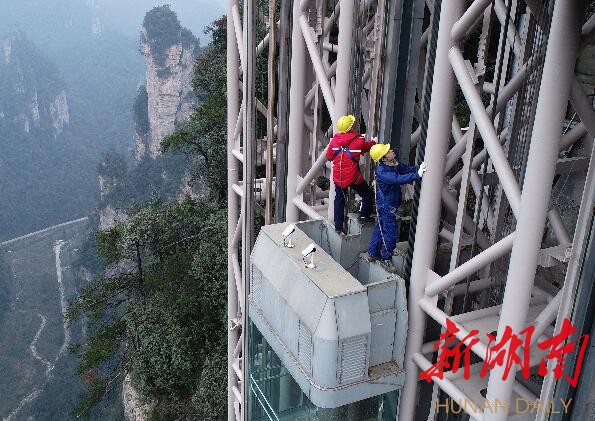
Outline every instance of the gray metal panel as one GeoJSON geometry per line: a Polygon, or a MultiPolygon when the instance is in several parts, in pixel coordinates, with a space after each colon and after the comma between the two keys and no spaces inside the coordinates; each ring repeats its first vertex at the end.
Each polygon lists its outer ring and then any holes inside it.
{"type": "Polygon", "coordinates": [[[359,335],[361,336],[352,337],[340,340],[340,359],[338,375],[338,382],[341,384],[349,384],[366,378],[367,374],[368,362],[367,357],[369,345],[369,335],[359,335]]]}
{"type": "Polygon", "coordinates": [[[335,298],[335,309],[339,339],[339,359],[337,377],[338,381],[342,384],[351,383],[360,380],[365,379],[367,375],[370,341],[371,326],[367,298],[367,294],[360,293],[335,298]]]}
{"type": "Polygon", "coordinates": [[[393,309],[395,306],[395,298],[397,286],[395,278],[383,282],[379,282],[367,285],[368,293],[368,300],[370,312],[372,313],[384,310],[393,309]]]}
{"type": "Polygon", "coordinates": [[[309,237],[298,227],[292,235],[292,240],[295,245],[294,249],[283,246],[283,238],[281,234],[288,224],[276,224],[262,227],[259,237],[260,248],[255,246],[253,254],[254,260],[258,267],[263,270],[263,274],[271,279],[276,283],[276,278],[281,278],[280,281],[287,283],[288,277],[291,281],[296,277],[307,277],[327,296],[332,297],[365,290],[363,286],[352,276],[335,262],[332,257],[323,250],[317,249],[314,257],[316,268],[312,269],[305,268],[301,251],[314,241],[309,237]],[[271,264],[271,262],[278,262],[278,264],[271,264]]]}
{"type": "MultiPolygon", "coordinates": [[[[295,282],[292,288],[285,288],[279,291],[282,296],[286,298],[289,304],[296,312],[307,327],[313,332],[317,326],[325,304],[327,300],[326,296],[322,294],[315,284],[308,279],[304,279],[305,282],[295,282]]],[[[289,285],[286,282],[285,286],[289,285]]]]}
{"type": "Polygon", "coordinates": [[[359,236],[342,236],[342,239],[340,251],[340,262],[341,266],[345,268],[353,276],[357,276],[357,264],[359,259],[359,255],[361,251],[359,247],[360,245],[360,241],[359,236]]]}
{"type": "Polygon", "coordinates": [[[329,299],[326,304],[313,338],[313,362],[312,360],[313,377],[316,383],[321,386],[326,387],[336,386],[337,382],[336,373],[337,373],[338,347],[339,342],[337,325],[333,299],[329,299]]]}
{"type": "Polygon", "coordinates": [[[306,221],[295,224],[303,232],[314,242],[323,249],[323,250],[334,258],[338,257],[340,253],[341,243],[341,235],[335,232],[334,228],[327,222],[323,220],[316,220],[312,221],[306,221]]]}
{"type": "Polygon", "coordinates": [[[313,348],[312,333],[305,324],[300,321],[298,331],[298,360],[300,364],[304,370],[307,374],[312,375],[312,366],[313,348]]]}
{"type": "Polygon", "coordinates": [[[281,333],[281,337],[285,339],[285,343],[294,356],[298,356],[298,350],[299,328],[300,318],[296,312],[289,306],[285,304],[283,313],[281,313],[281,325],[278,331],[281,333]]]}
{"type": "Polygon", "coordinates": [[[262,300],[262,289],[264,280],[263,279],[263,275],[261,271],[253,265],[251,267],[252,272],[251,283],[251,289],[252,301],[254,305],[260,308],[262,300]]]}
{"type": "Polygon", "coordinates": [[[405,281],[400,276],[397,280],[396,307],[397,311],[396,318],[395,338],[393,346],[393,359],[400,367],[404,367],[405,346],[407,338],[408,326],[408,316],[405,281]]]}
{"type": "MultiPolygon", "coordinates": [[[[326,300],[324,293],[302,272],[303,266],[300,258],[299,265],[288,258],[282,249],[289,250],[293,249],[281,248],[267,235],[260,234],[256,242],[252,256],[253,266],[261,271],[263,276],[277,291],[296,312],[312,332],[315,329],[326,300]],[[270,264],[274,261],[278,264],[270,264]]],[[[279,313],[264,313],[270,315],[279,313]]],[[[268,294],[263,296],[268,298],[268,294]]]]}
{"type": "Polygon", "coordinates": [[[372,366],[388,362],[392,360],[394,338],[396,318],[396,309],[391,309],[371,314],[371,325],[372,329],[371,333],[370,356],[370,360],[369,365],[372,366]]]}
{"type": "Polygon", "coordinates": [[[367,294],[364,292],[343,296],[335,298],[335,309],[339,339],[357,336],[364,334],[369,334],[371,330],[370,321],[370,317],[367,294]]]}
{"type": "Polygon", "coordinates": [[[296,356],[298,352],[297,342],[298,336],[298,329],[299,317],[278,292],[270,283],[266,281],[262,283],[262,293],[266,300],[261,300],[261,306],[262,316],[277,333],[287,348],[296,356]]]}

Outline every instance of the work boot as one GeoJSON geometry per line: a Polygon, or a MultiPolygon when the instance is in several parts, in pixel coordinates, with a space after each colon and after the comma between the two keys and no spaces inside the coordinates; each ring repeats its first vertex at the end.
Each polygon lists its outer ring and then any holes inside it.
{"type": "Polygon", "coordinates": [[[379,262],[380,264],[387,272],[392,273],[397,273],[397,269],[396,268],[393,264],[391,260],[383,260],[379,262]]]}
{"type": "Polygon", "coordinates": [[[380,257],[379,256],[375,256],[371,254],[369,252],[365,254],[368,255],[365,257],[368,262],[374,262],[380,259],[380,257]]]}

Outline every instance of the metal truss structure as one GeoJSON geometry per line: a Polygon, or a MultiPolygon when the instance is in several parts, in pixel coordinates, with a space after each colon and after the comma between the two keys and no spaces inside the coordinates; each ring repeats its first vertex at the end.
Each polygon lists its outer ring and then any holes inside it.
{"type": "MultiPolygon", "coordinates": [[[[229,1],[227,19],[228,204],[229,420],[248,420],[247,340],[250,254],[258,225],[329,217],[335,192],[320,182],[333,177],[324,153],[338,117],[349,113],[357,116],[360,130],[392,144],[403,161],[427,162],[428,170],[414,195],[410,228],[409,326],[405,362],[406,378],[398,413],[399,420],[434,419],[436,400],[447,395],[456,401],[485,399],[490,403],[509,402],[516,396],[529,400],[553,398],[557,380],[549,373],[541,384],[534,381],[540,355],[535,344],[560,332],[563,318],[575,319],[578,309],[574,307],[593,217],[595,115],[592,104],[576,74],[576,61],[592,41],[595,18],[585,19],[585,1],[542,0],[337,0],[229,1]],[[459,341],[478,328],[480,341],[470,348],[480,361],[471,366],[471,378],[466,380],[461,371],[434,378],[433,388],[420,388],[418,374],[436,361],[433,345],[449,317],[456,324],[459,341]],[[487,378],[478,376],[489,346],[485,333],[493,332],[499,341],[507,327],[518,333],[530,325],[536,326],[530,348],[532,358],[531,378],[523,379],[514,369],[503,381],[505,367],[496,365],[487,378]],[[427,402],[431,412],[419,413],[421,401],[427,402]]],[[[467,406],[463,409],[475,420],[514,419],[513,412],[483,410],[467,406]]],[[[361,161],[363,174],[370,175],[370,162],[361,161]]]]}

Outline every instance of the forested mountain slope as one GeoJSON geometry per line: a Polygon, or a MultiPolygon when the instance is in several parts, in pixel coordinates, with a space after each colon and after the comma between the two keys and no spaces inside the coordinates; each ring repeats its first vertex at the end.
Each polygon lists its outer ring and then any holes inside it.
{"type": "MultiPolygon", "coordinates": [[[[82,340],[86,334],[86,324],[82,322],[65,323],[63,316],[68,302],[87,281],[73,267],[87,224],[87,219],[58,227],[6,244],[0,244],[0,336],[5,339],[0,342],[0,370],[2,377],[0,384],[0,420],[19,420],[32,419],[47,420],[68,419],[69,410],[83,396],[84,384],[75,374],[76,361],[66,348],[73,342],[82,340]]],[[[105,416],[112,417],[98,409],[105,416]]]]}
{"type": "Polygon", "coordinates": [[[98,404],[111,398],[108,392],[122,382],[123,378],[132,378],[131,384],[150,405],[146,415],[159,420],[218,420],[224,417],[226,410],[226,327],[227,256],[226,185],[225,114],[225,19],[220,19],[209,28],[214,40],[197,59],[192,82],[195,93],[202,101],[184,122],[180,120],[177,131],[161,140],[161,155],[154,160],[148,154],[130,171],[122,160],[112,153],[100,166],[103,186],[109,186],[110,193],[104,198],[107,203],[138,193],[143,168],[154,171],[175,153],[183,153],[192,165],[188,173],[205,183],[204,195],[197,198],[175,194],[164,184],[143,201],[131,204],[123,200],[118,201],[126,216],[107,225],[91,240],[107,269],[99,273],[69,309],[72,320],[91,317],[90,336],[78,349],[80,358],[79,371],[88,381],[86,396],[75,409],[74,414],[84,416],[98,404]]]}
{"type": "Polygon", "coordinates": [[[1,188],[3,200],[0,206],[0,240],[12,237],[86,214],[94,207],[97,191],[96,166],[103,153],[110,148],[129,154],[133,144],[132,106],[135,93],[143,77],[143,63],[138,51],[138,38],[124,36],[113,28],[107,17],[100,17],[92,1],[80,0],[27,0],[3,3],[0,18],[0,83],[3,87],[0,100],[6,109],[14,109],[29,116],[28,122],[22,121],[20,125],[4,126],[0,129],[0,175],[3,181],[1,188]],[[39,102],[52,101],[56,88],[65,93],[60,98],[63,112],[67,110],[68,118],[61,123],[60,133],[52,129],[53,121],[48,125],[41,110],[39,124],[35,127],[34,97],[29,94],[37,92],[39,102]],[[7,57],[15,59],[7,64],[7,57]]]}
{"type": "Polygon", "coordinates": [[[0,240],[26,233],[79,216],[92,205],[96,188],[93,170],[94,153],[72,133],[70,93],[57,67],[21,32],[16,32],[3,39],[3,53],[0,57],[0,180],[0,197],[0,240]]]}

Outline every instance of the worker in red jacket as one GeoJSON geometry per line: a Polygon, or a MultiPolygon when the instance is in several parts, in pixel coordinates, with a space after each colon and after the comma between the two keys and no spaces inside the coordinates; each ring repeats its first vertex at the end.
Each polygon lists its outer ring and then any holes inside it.
{"type": "Polygon", "coordinates": [[[359,167],[359,161],[361,154],[367,153],[376,142],[374,140],[366,141],[363,135],[352,130],[355,120],[354,115],[346,115],[339,118],[337,125],[338,133],[334,135],[328,146],[326,153],[327,158],[333,161],[333,181],[335,185],[334,216],[334,225],[337,232],[343,232],[345,201],[350,187],[354,189],[362,198],[359,221],[363,223],[373,221],[371,216],[373,192],[362,176],[359,167]]]}

